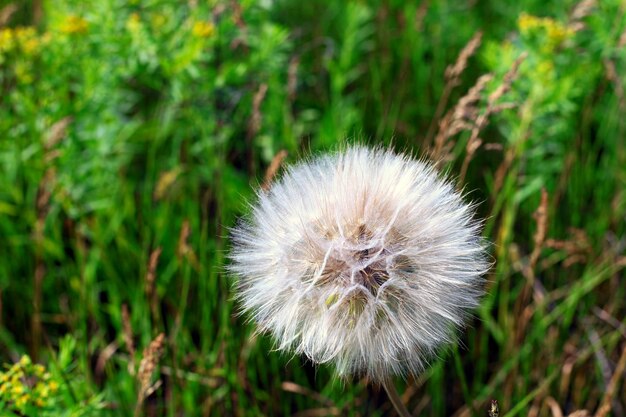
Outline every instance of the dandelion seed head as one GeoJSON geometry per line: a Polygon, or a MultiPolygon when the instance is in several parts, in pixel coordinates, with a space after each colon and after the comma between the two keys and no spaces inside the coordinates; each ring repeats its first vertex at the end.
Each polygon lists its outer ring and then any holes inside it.
{"type": "Polygon", "coordinates": [[[480,222],[474,219],[472,208],[450,182],[442,178],[430,164],[391,151],[354,146],[341,151],[293,165],[267,192],[261,191],[249,217],[234,228],[230,270],[237,276],[237,296],[244,312],[249,313],[262,332],[270,333],[276,341],[277,349],[306,355],[313,363],[333,363],[339,376],[360,375],[381,382],[393,375],[419,374],[442,346],[455,340],[456,332],[479,302],[483,285],[482,276],[488,268],[484,244],[480,237],[480,222]]]}

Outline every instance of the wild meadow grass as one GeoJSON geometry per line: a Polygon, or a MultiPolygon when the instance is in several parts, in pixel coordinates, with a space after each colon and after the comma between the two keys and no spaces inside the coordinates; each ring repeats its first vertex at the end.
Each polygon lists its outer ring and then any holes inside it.
{"type": "Polygon", "coordinates": [[[246,200],[285,163],[350,142],[388,145],[434,159],[475,202],[493,258],[484,300],[471,324],[460,335],[460,344],[443,353],[418,380],[397,381],[404,402],[415,416],[484,416],[492,398],[498,401],[501,417],[581,415],[625,416],[626,306],[626,141],[626,8],[620,0],[547,2],[383,1],[309,1],[33,0],[0,2],[0,11],[0,363],[0,415],[50,415],[380,416],[393,413],[385,394],[363,380],[348,385],[334,380],[330,369],[274,352],[270,338],[258,336],[232,300],[232,277],[225,272],[230,227],[249,209],[246,200]]]}

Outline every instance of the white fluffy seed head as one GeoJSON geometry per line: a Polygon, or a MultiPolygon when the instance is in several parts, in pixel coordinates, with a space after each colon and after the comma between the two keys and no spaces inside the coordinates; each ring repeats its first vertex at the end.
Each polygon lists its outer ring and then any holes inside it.
{"type": "Polygon", "coordinates": [[[262,331],[272,334],[279,349],[304,354],[315,363],[334,363],[340,376],[359,375],[381,382],[393,375],[419,374],[441,346],[454,341],[456,331],[479,301],[483,285],[482,276],[488,268],[484,244],[479,235],[480,223],[472,218],[472,209],[449,181],[440,178],[431,165],[390,151],[354,146],[342,151],[294,165],[266,192],[260,191],[250,217],[234,228],[230,270],[238,276],[237,293],[243,311],[250,313],[262,331]]]}

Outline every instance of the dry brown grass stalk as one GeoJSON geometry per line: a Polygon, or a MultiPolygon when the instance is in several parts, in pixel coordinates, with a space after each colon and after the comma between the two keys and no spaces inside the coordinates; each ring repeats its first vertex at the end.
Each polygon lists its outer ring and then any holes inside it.
{"type": "Polygon", "coordinates": [[[518,76],[519,68],[526,58],[528,54],[524,52],[514,61],[509,70],[503,77],[503,81],[490,95],[488,99],[488,104],[491,106],[495,106],[497,101],[509,91],[513,82],[518,76]]]}
{"type": "Polygon", "coordinates": [[[32,0],[31,7],[32,13],[31,11],[33,25],[37,27],[42,20],[43,18],[43,13],[44,9],[43,4],[43,0],[32,0]]]}
{"type": "Polygon", "coordinates": [[[612,407],[611,404],[616,392],[618,388],[618,383],[623,379],[623,375],[626,370],[626,343],[623,348],[619,359],[601,402],[596,412],[594,417],[605,417],[610,412],[612,407]]]}
{"type": "Polygon", "coordinates": [[[603,62],[607,79],[612,83],[614,92],[618,99],[619,107],[622,113],[626,110],[626,99],[624,93],[624,86],[616,68],[614,61],[606,58],[603,62]]]}
{"type": "Polygon", "coordinates": [[[549,248],[564,251],[566,255],[566,257],[563,262],[564,267],[568,267],[577,263],[586,263],[593,251],[589,238],[584,230],[575,228],[569,228],[570,238],[565,240],[549,239],[545,240],[545,246],[549,248]]]}
{"type": "Polygon", "coordinates": [[[293,103],[295,101],[297,89],[297,85],[298,77],[297,79],[299,64],[300,66],[300,56],[296,55],[290,59],[288,67],[287,95],[289,102],[293,103]]]}
{"type": "Polygon", "coordinates": [[[292,415],[295,417],[316,417],[337,416],[341,416],[341,410],[335,407],[323,407],[325,408],[320,408],[305,410],[292,415]]]}
{"type": "Polygon", "coordinates": [[[493,74],[486,74],[481,76],[467,94],[460,99],[456,106],[447,113],[439,122],[439,129],[432,148],[430,152],[430,157],[435,161],[447,161],[451,159],[450,153],[453,145],[448,139],[464,130],[470,130],[472,126],[472,121],[478,116],[478,105],[481,99],[481,95],[486,86],[493,78],[493,74]]]}
{"type": "Polygon", "coordinates": [[[207,376],[196,373],[180,370],[182,369],[175,369],[169,366],[161,366],[160,369],[161,374],[165,375],[179,378],[179,379],[201,384],[213,389],[217,388],[224,382],[224,378],[217,377],[207,376]]]}
{"type": "Polygon", "coordinates": [[[459,78],[467,66],[468,60],[475,54],[481,43],[483,35],[481,31],[477,31],[474,35],[461,51],[454,65],[446,68],[445,75],[446,80],[450,81],[456,84],[460,83],[459,78]]]}
{"type": "Polygon", "coordinates": [[[265,96],[269,87],[264,83],[259,86],[259,88],[253,97],[252,112],[248,127],[249,131],[248,132],[249,136],[254,137],[258,132],[261,126],[261,122],[262,116],[260,109],[262,103],[265,96]]]}
{"type": "Polygon", "coordinates": [[[165,335],[162,333],[155,338],[143,352],[143,356],[137,373],[137,378],[139,385],[136,408],[135,409],[135,417],[140,414],[141,407],[145,399],[157,389],[161,383],[159,379],[154,383],[151,382],[164,349],[165,335]]]}
{"type": "Polygon", "coordinates": [[[95,371],[95,375],[99,378],[103,378],[106,365],[111,358],[119,348],[117,342],[113,341],[106,346],[99,354],[96,362],[95,371]]]}
{"type": "Polygon", "coordinates": [[[622,47],[626,46],[626,29],[620,36],[618,43],[618,47],[620,48],[624,48],[622,47]]]}
{"type": "Polygon", "coordinates": [[[593,347],[597,365],[601,372],[601,374],[604,380],[604,384],[608,387],[611,377],[611,366],[605,350],[602,345],[601,337],[597,330],[591,325],[591,319],[588,317],[583,320],[583,325],[590,343],[593,347]]]}
{"type": "Polygon", "coordinates": [[[592,414],[589,413],[589,411],[582,409],[584,410],[577,410],[569,414],[568,417],[588,417],[592,414]]]}
{"type": "Polygon", "coordinates": [[[59,120],[52,125],[46,135],[44,139],[44,147],[46,151],[49,151],[61,141],[65,138],[68,128],[73,121],[73,117],[68,116],[59,120]]]}
{"type": "Polygon", "coordinates": [[[422,412],[427,408],[430,403],[431,399],[431,396],[426,394],[427,395],[422,395],[422,396],[417,405],[413,408],[412,413],[413,416],[417,416],[422,415],[422,412]]]}
{"type": "Polygon", "coordinates": [[[547,407],[548,406],[551,412],[552,417],[563,417],[563,413],[561,408],[557,401],[556,401],[553,397],[549,396],[545,398],[544,403],[547,407]]]}
{"type": "Polygon", "coordinates": [[[541,193],[541,198],[540,203],[533,215],[537,228],[533,237],[534,247],[530,256],[529,267],[532,272],[536,265],[543,247],[547,233],[548,213],[548,194],[545,188],[542,188],[541,193]]]}
{"type": "Polygon", "coordinates": [[[43,140],[44,156],[44,162],[48,165],[39,184],[35,202],[36,220],[33,233],[33,239],[35,246],[35,268],[33,280],[33,314],[31,320],[31,356],[37,361],[39,347],[41,344],[42,330],[41,317],[42,293],[43,281],[47,270],[43,261],[43,247],[45,223],[56,181],[56,168],[50,163],[60,154],[54,147],[66,136],[67,128],[72,121],[72,117],[65,117],[52,125],[43,140]]]}
{"type": "Polygon", "coordinates": [[[176,167],[176,168],[162,172],[159,176],[159,178],[153,192],[153,200],[157,201],[163,198],[171,188],[178,178],[183,171],[181,167],[176,167]]]}
{"type": "MultiPolygon", "coordinates": [[[[527,56],[527,53],[523,53],[518,57],[504,77],[502,84],[489,96],[488,103],[488,110],[493,114],[494,110],[489,110],[489,107],[498,108],[496,102],[510,90],[512,83],[517,77],[520,66],[527,56]]],[[[516,148],[509,148],[505,153],[504,159],[496,171],[494,183],[494,191],[492,195],[497,195],[503,185],[506,174],[509,170],[516,156],[516,148]]],[[[471,137],[468,142],[468,146],[472,139],[471,137]]],[[[526,140],[526,137],[519,139],[522,140],[526,140]]],[[[464,162],[464,166],[470,162],[464,162]]],[[[465,159],[468,159],[467,154],[465,159]]]]}
{"type": "MultiPolygon", "coordinates": [[[[500,387],[505,374],[499,373],[492,377],[490,381],[485,386],[483,394],[480,398],[476,398],[471,405],[473,409],[478,409],[485,405],[486,398],[494,393],[497,387],[500,387]]],[[[568,350],[568,355],[566,361],[573,361],[573,366],[581,365],[590,358],[594,351],[593,346],[585,346],[584,348],[570,352],[568,350]]],[[[547,388],[559,374],[553,373],[550,377],[545,377],[539,382],[539,386],[535,390],[535,399],[541,397],[547,388]]],[[[579,380],[574,381],[571,392],[582,392],[588,381],[583,373],[583,378],[579,380]]],[[[466,404],[457,410],[452,417],[469,417],[472,413],[470,405],[466,404]]],[[[555,331],[554,335],[556,335],[556,328],[553,328],[555,331]]],[[[585,410],[578,410],[582,413],[585,410]]],[[[585,416],[580,414],[579,417],[585,416]]]]}
{"type": "Polygon", "coordinates": [[[290,381],[286,381],[281,384],[281,387],[284,391],[302,395],[310,398],[328,407],[336,407],[335,403],[330,399],[319,393],[308,388],[295,383],[290,381]]]}
{"type": "Polygon", "coordinates": [[[188,241],[191,231],[189,220],[185,219],[182,224],[179,236],[178,244],[177,249],[177,254],[180,262],[185,259],[195,268],[193,269],[199,270],[200,268],[199,262],[195,253],[192,248],[188,243],[188,241]]]}
{"type": "Polygon", "coordinates": [[[531,406],[528,412],[527,417],[538,417],[540,409],[541,402],[539,397],[538,397],[533,400],[533,401],[531,406]]]}
{"type": "Polygon", "coordinates": [[[34,242],[35,250],[35,264],[33,280],[33,314],[31,320],[31,355],[34,361],[38,359],[38,352],[41,345],[42,334],[41,311],[43,292],[43,283],[46,272],[46,267],[43,258],[44,231],[46,218],[49,211],[49,205],[56,177],[56,171],[53,166],[46,169],[46,170],[39,184],[35,203],[36,219],[32,238],[34,242]]]}
{"type": "Polygon", "coordinates": [[[451,93],[454,88],[460,84],[460,77],[466,68],[468,60],[475,54],[481,43],[482,39],[482,32],[480,31],[475,34],[461,51],[458,56],[455,64],[447,67],[444,74],[446,82],[442,95],[439,101],[425,140],[426,146],[431,146],[432,139],[435,132],[435,128],[438,124],[441,131],[441,118],[444,110],[448,102],[451,93]]]}
{"type": "Polygon", "coordinates": [[[271,184],[274,178],[279,170],[281,165],[284,160],[288,155],[287,150],[281,150],[275,155],[266,171],[263,186],[262,184],[262,189],[266,191],[269,190],[271,184]]]}
{"type": "Polygon", "coordinates": [[[575,31],[579,31],[584,29],[585,27],[583,20],[593,12],[596,7],[596,0],[583,0],[577,4],[570,15],[569,25],[568,26],[575,31]]]}
{"type": "Polygon", "coordinates": [[[515,148],[509,148],[505,150],[503,162],[501,162],[496,171],[494,178],[494,192],[492,193],[493,199],[498,194],[504,183],[505,178],[508,171],[512,164],[515,159],[515,148]]]}
{"type": "Polygon", "coordinates": [[[150,255],[148,267],[147,272],[145,278],[145,287],[146,297],[149,302],[153,318],[158,319],[158,295],[155,289],[156,275],[156,271],[159,259],[162,252],[162,248],[160,247],[153,251],[150,255]]]}
{"type": "MultiPolygon", "coordinates": [[[[479,135],[487,125],[491,116],[506,109],[514,107],[513,103],[499,103],[500,99],[509,91],[513,82],[518,76],[519,67],[526,57],[526,54],[522,54],[513,63],[510,69],[504,76],[501,84],[487,97],[485,110],[481,111],[479,106],[482,99],[482,94],[489,82],[493,80],[493,74],[486,74],[481,76],[465,96],[461,98],[456,106],[443,117],[439,124],[439,131],[435,139],[431,157],[436,161],[445,161],[453,158],[450,154],[453,144],[448,139],[462,131],[470,131],[470,136],[466,145],[466,151],[459,177],[460,184],[464,182],[470,162],[483,142],[479,135]]],[[[456,70],[450,70],[453,75],[456,70]]]]}
{"type": "Polygon", "coordinates": [[[248,121],[246,140],[246,154],[247,166],[249,174],[253,176],[255,175],[255,165],[254,148],[252,142],[254,138],[258,133],[261,127],[262,120],[261,105],[266,94],[268,88],[267,84],[263,83],[259,87],[253,97],[251,115],[248,121]]]}
{"type": "Polygon", "coordinates": [[[625,325],[607,311],[606,310],[596,306],[592,308],[593,313],[601,320],[613,327],[620,332],[626,340],[626,325],[625,325]]]}
{"type": "Polygon", "coordinates": [[[0,10],[0,28],[4,27],[10,20],[13,15],[18,9],[18,8],[14,3],[10,3],[5,6],[1,9],[0,10]]]}
{"type": "Polygon", "coordinates": [[[568,388],[571,381],[572,373],[574,366],[575,362],[575,358],[570,356],[565,361],[562,367],[561,372],[561,377],[559,383],[559,394],[561,398],[566,398],[568,388]]]}
{"type": "Polygon", "coordinates": [[[133,333],[131,321],[129,312],[127,304],[122,304],[121,310],[122,328],[122,333],[123,339],[130,357],[128,366],[128,370],[131,375],[135,375],[135,349],[133,339],[133,333]]]}

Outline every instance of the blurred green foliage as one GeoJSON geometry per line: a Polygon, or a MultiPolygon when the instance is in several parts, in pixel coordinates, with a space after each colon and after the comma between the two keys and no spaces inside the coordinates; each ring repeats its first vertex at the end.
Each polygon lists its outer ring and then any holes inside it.
{"type": "MultiPolygon", "coordinates": [[[[394,0],[330,1],[69,0],[13,2],[2,0],[0,19],[0,361],[18,364],[23,353],[49,366],[63,396],[43,405],[49,410],[74,410],[85,415],[290,415],[309,410],[312,415],[382,415],[390,409],[383,393],[362,381],[344,385],[333,381],[331,370],[273,352],[270,339],[253,335],[253,327],[237,316],[224,266],[229,227],[242,215],[275,154],[286,149],[289,161],[354,140],[432,155],[445,117],[483,74],[492,74],[463,122],[469,126],[447,137],[437,158],[470,194],[485,222],[485,236],[493,242],[494,269],[479,317],[461,337],[462,346],[442,355],[421,381],[406,381],[406,401],[425,415],[483,415],[488,398],[499,398],[502,416],[523,415],[532,405],[546,415],[545,397],[555,397],[566,412],[596,408],[606,388],[606,365],[619,356],[619,325],[624,326],[626,290],[620,280],[625,261],[626,155],[624,136],[626,16],[623,1],[546,2],[531,0],[515,2],[447,0],[417,3],[394,0]],[[154,389],[137,408],[141,362],[149,343],[162,331],[166,336],[164,354],[151,378],[154,389]],[[446,70],[477,31],[483,31],[482,43],[455,80],[446,70]],[[482,115],[488,116],[476,150],[470,127],[482,115]],[[541,189],[546,190],[546,232],[541,239],[541,189]],[[488,98],[508,83],[492,114],[488,98]]],[[[0,406],[25,415],[38,415],[37,402],[22,402],[19,397],[0,397],[0,406]]]]}

